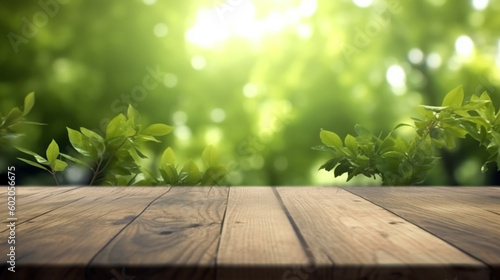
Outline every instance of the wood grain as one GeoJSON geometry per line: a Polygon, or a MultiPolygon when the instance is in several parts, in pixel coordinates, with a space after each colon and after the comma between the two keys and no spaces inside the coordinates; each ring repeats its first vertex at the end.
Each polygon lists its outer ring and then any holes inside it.
{"type": "Polygon", "coordinates": [[[472,258],[438,238],[393,214],[357,196],[338,188],[281,188],[277,190],[290,214],[297,225],[314,257],[317,269],[313,274],[321,279],[389,279],[397,276],[403,279],[456,279],[489,279],[489,271],[482,263],[472,258]]]}
{"type": "Polygon", "coordinates": [[[128,274],[135,276],[139,279],[213,279],[215,275],[215,262],[217,247],[219,243],[222,221],[226,207],[228,188],[224,187],[205,188],[201,187],[174,187],[166,194],[156,201],[140,216],[107,245],[90,264],[94,271],[92,279],[110,279],[105,275],[99,273],[100,267],[118,266],[122,265],[127,267],[128,274]]]}
{"type": "MultiPolygon", "coordinates": [[[[98,280],[165,279],[208,279],[212,280],[245,279],[341,280],[362,279],[479,279],[500,278],[500,187],[371,187],[367,188],[299,187],[172,187],[18,187],[17,191],[16,228],[16,277],[6,270],[6,253],[0,257],[0,279],[94,279],[98,280]]],[[[0,242],[0,252],[9,252],[7,242],[0,242]]],[[[0,203],[6,205],[7,192],[1,192],[0,203]]],[[[9,230],[4,227],[1,231],[5,238],[9,230]]],[[[1,213],[8,213],[5,206],[1,213]]]]}
{"type": "Polygon", "coordinates": [[[283,275],[294,267],[307,266],[309,261],[295,232],[286,215],[283,208],[270,187],[234,187],[230,190],[226,216],[222,232],[221,242],[217,259],[218,273],[217,280],[246,279],[282,279],[283,275]]]}
{"type": "MultiPolygon", "coordinates": [[[[85,267],[96,254],[123,228],[146,208],[148,204],[166,192],[163,188],[106,188],[84,187],[66,193],[68,197],[62,198],[70,200],[79,196],[83,198],[32,219],[29,223],[25,223],[16,227],[16,256],[19,269],[15,274],[22,279],[45,279],[45,276],[60,273],[53,279],[82,279],[85,267]],[[63,269],[65,266],[69,266],[67,270],[63,269]],[[48,269],[44,268],[49,265],[48,269]]],[[[18,213],[18,219],[23,220],[23,213],[30,206],[26,205],[24,209],[20,209],[18,213]]],[[[44,200],[37,200],[36,205],[44,205],[50,199],[44,200]]],[[[6,252],[6,244],[2,242],[0,246],[0,252],[6,252]]],[[[2,253],[1,262],[6,263],[6,255],[2,253]]]]}
{"type": "Polygon", "coordinates": [[[482,261],[493,268],[495,275],[500,278],[500,216],[487,210],[498,211],[498,205],[500,201],[497,194],[499,190],[491,190],[487,187],[483,188],[476,187],[472,190],[468,188],[445,187],[441,188],[432,188],[406,187],[402,188],[394,187],[378,187],[374,188],[360,187],[345,188],[350,192],[358,195],[400,216],[409,222],[413,223],[482,261]]]}
{"type": "MultiPolygon", "coordinates": [[[[75,187],[16,187],[16,208],[15,215],[22,215],[15,224],[19,225],[29,222],[34,218],[54,210],[82,198],[84,194],[80,192],[75,193],[75,195],[69,195],[67,192],[78,189],[75,187]]],[[[7,197],[0,199],[2,205],[6,205],[7,197]]],[[[8,228],[2,228],[0,232],[6,232],[8,228]]],[[[5,218],[7,215],[7,208],[5,207],[3,211],[5,211],[5,218]]],[[[2,223],[8,224],[7,220],[2,223]]]]}

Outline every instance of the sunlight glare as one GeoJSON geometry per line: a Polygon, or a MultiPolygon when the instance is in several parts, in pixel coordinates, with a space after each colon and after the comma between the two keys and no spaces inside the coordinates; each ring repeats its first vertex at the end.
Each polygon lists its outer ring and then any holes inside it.
{"type": "Polygon", "coordinates": [[[401,66],[397,65],[393,65],[388,68],[388,69],[386,73],[386,77],[387,81],[391,86],[394,94],[397,95],[403,95],[406,91],[406,75],[404,70],[401,66]]]}
{"type": "Polygon", "coordinates": [[[474,9],[479,10],[483,10],[488,6],[489,2],[489,0],[472,0],[472,5],[474,9]]]}
{"type": "Polygon", "coordinates": [[[358,6],[359,7],[363,7],[361,8],[368,7],[373,4],[373,0],[353,0],[354,4],[358,6]]]}
{"type": "Polygon", "coordinates": [[[469,57],[472,55],[474,48],[474,44],[471,38],[465,35],[461,35],[463,36],[458,37],[455,43],[455,47],[456,51],[460,56],[465,57],[469,57]]]}
{"type": "Polygon", "coordinates": [[[258,42],[264,37],[268,35],[274,35],[289,30],[297,32],[300,37],[305,39],[311,36],[313,32],[312,27],[301,22],[301,19],[311,17],[317,11],[317,0],[302,0],[298,6],[291,6],[283,10],[273,9],[271,10],[261,18],[257,18],[256,8],[252,1],[238,1],[238,3],[229,0],[210,9],[199,9],[194,25],[188,29],[185,35],[185,39],[189,42],[204,48],[212,48],[226,41],[231,37],[237,37],[244,38],[250,41],[258,42]]]}

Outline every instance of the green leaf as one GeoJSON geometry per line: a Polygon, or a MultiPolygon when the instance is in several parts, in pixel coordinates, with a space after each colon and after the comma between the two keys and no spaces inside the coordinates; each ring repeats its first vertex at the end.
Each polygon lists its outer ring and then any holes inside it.
{"type": "Polygon", "coordinates": [[[68,136],[69,140],[74,149],[79,153],[83,155],[88,157],[92,157],[92,159],[96,161],[98,157],[97,155],[97,151],[91,147],[90,143],[87,137],[86,137],[81,133],[68,127],[67,126],[68,136]]]}
{"type": "Polygon", "coordinates": [[[358,152],[358,145],[355,138],[352,135],[348,134],[347,134],[344,140],[345,144],[345,145],[352,153],[357,154],[358,152]]]}
{"type": "Polygon", "coordinates": [[[201,174],[196,164],[191,160],[186,163],[181,171],[182,174],[184,172],[188,174],[184,180],[184,181],[186,185],[195,185],[199,183],[201,178],[201,174]]]}
{"type": "Polygon", "coordinates": [[[38,163],[45,165],[49,165],[49,163],[45,158],[38,154],[29,150],[19,147],[14,147],[18,150],[24,153],[31,155],[36,159],[38,163]]]}
{"type": "Polygon", "coordinates": [[[316,146],[310,148],[314,150],[323,151],[334,152],[335,150],[334,148],[327,146],[323,145],[320,145],[316,146]]]}
{"type": "Polygon", "coordinates": [[[84,127],[80,127],[80,129],[81,133],[89,138],[94,138],[100,141],[104,144],[104,138],[102,136],[95,132],[84,127]]]}
{"type": "Polygon", "coordinates": [[[171,185],[176,185],[178,182],[178,175],[175,166],[174,166],[170,164],[162,164],[160,171],[160,173],[166,184],[171,185]]]}
{"type": "Polygon", "coordinates": [[[331,171],[338,164],[340,159],[338,158],[332,158],[323,164],[319,169],[325,169],[327,171],[331,171]]]}
{"type": "Polygon", "coordinates": [[[175,156],[173,150],[169,147],[166,149],[165,149],[162,155],[161,159],[161,163],[162,165],[167,164],[174,166],[176,165],[176,161],[175,156]]]}
{"type": "Polygon", "coordinates": [[[420,105],[418,106],[428,111],[435,112],[441,112],[443,110],[448,108],[448,106],[434,106],[424,105],[420,105]]]}
{"type": "Polygon", "coordinates": [[[111,120],[106,129],[106,134],[105,139],[108,140],[119,137],[127,137],[135,135],[136,132],[134,128],[131,127],[129,123],[127,123],[126,117],[122,114],[120,114],[111,120]]]}
{"type": "Polygon", "coordinates": [[[169,134],[173,129],[173,128],[174,127],[163,124],[157,123],[158,124],[153,124],[147,127],[146,129],[141,132],[141,134],[149,136],[161,136],[169,134]]]}
{"type": "Polygon", "coordinates": [[[204,150],[202,154],[202,158],[206,165],[209,167],[215,166],[219,164],[219,158],[218,153],[214,146],[210,145],[204,149],[204,150]]]}
{"type": "Polygon", "coordinates": [[[358,124],[356,124],[354,128],[357,135],[360,136],[371,136],[372,134],[369,130],[362,126],[358,124]]]}
{"type": "MultiPolygon", "coordinates": [[[[393,130],[395,130],[401,127],[406,127],[415,128],[414,126],[404,123],[400,123],[396,125],[393,130]]],[[[414,119],[417,121],[419,121],[419,119],[414,119]]]]}
{"type": "Polygon", "coordinates": [[[63,160],[56,159],[54,163],[54,166],[52,168],[53,171],[59,171],[57,172],[61,171],[66,170],[64,169],[68,166],[66,162],[62,161],[63,160]]]}
{"type": "Polygon", "coordinates": [[[52,167],[56,166],[55,165],[56,160],[59,154],[59,147],[55,141],[53,139],[46,150],[46,155],[47,159],[51,166],[52,167]]]}
{"type": "Polygon", "coordinates": [[[22,118],[23,114],[20,110],[19,108],[15,107],[11,109],[11,110],[7,115],[4,120],[4,121],[1,125],[1,127],[9,127],[19,123],[22,118]]]}
{"type": "Polygon", "coordinates": [[[444,107],[448,106],[451,107],[455,108],[456,107],[460,107],[462,104],[464,96],[463,88],[464,87],[460,86],[451,91],[444,97],[442,105],[444,107]]]}
{"type": "Polygon", "coordinates": [[[28,164],[38,168],[42,169],[46,171],[48,171],[48,169],[47,168],[43,166],[38,163],[34,162],[33,161],[22,158],[18,158],[20,157],[16,158],[28,164]]]}
{"type": "Polygon", "coordinates": [[[330,131],[324,130],[322,129],[320,132],[320,138],[322,142],[324,145],[332,147],[339,150],[342,149],[343,145],[341,138],[335,133],[330,131]]]}
{"type": "Polygon", "coordinates": [[[348,161],[344,160],[335,168],[334,172],[334,176],[336,177],[340,176],[345,173],[350,171],[351,167],[351,166],[348,161]]]}
{"type": "Polygon", "coordinates": [[[69,155],[68,154],[60,153],[61,156],[71,161],[86,167],[91,168],[87,163],[83,161],[69,155]]]}
{"type": "Polygon", "coordinates": [[[138,126],[140,119],[140,115],[139,113],[133,106],[129,104],[127,111],[127,117],[129,122],[134,128],[138,126]]]}
{"type": "Polygon", "coordinates": [[[205,172],[201,181],[201,185],[204,186],[213,186],[219,184],[222,179],[224,178],[227,173],[227,169],[223,166],[222,165],[218,165],[216,166],[212,166],[208,168],[205,172]]]}
{"type": "Polygon", "coordinates": [[[21,115],[25,116],[30,112],[34,105],[35,101],[35,94],[36,93],[32,92],[25,97],[24,102],[23,114],[21,115]]]}
{"type": "Polygon", "coordinates": [[[160,143],[159,139],[158,141],[154,136],[140,135],[138,135],[136,139],[138,140],[136,141],[141,141],[145,142],[150,141],[160,143]]]}

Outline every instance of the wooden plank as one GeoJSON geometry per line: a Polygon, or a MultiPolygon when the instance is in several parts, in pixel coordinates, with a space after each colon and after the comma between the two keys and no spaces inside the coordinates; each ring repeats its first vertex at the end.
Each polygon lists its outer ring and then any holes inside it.
{"type": "MultiPolygon", "coordinates": [[[[75,189],[78,187],[70,187],[72,186],[66,187],[61,186],[59,187],[53,187],[33,186],[15,186],[16,188],[15,187],[16,196],[21,196],[24,198],[26,198],[33,195],[43,193],[50,194],[54,194],[58,193],[65,192],[71,189],[75,189]]],[[[7,186],[5,186],[5,191],[0,192],[0,198],[6,197],[8,194],[7,190],[7,186]]]]}
{"type": "MultiPolygon", "coordinates": [[[[68,194],[67,192],[78,189],[75,187],[18,187],[16,190],[16,207],[15,214],[21,214],[23,217],[17,220],[16,225],[20,225],[24,223],[30,223],[32,219],[61,207],[82,198],[84,194],[80,192],[74,194],[68,194]],[[39,203],[39,201],[44,201],[43,203],[39,203]]],[[[7,201],[7,197],[0,199],[0,204],[7,201]]],[[[1,233],[8,231],[4,226],[0,231],[1,233]]],[[[4,217],[6,217],[8,208],[4,207],[2,211],[6,211],[4,217]]],[[[6,220],[1,223],[8,224],[6,220]]]]}
{"type": "Polygon", "coordinates": [[[281,279],[287,271],[296,266],[307,266],[309,261],[299,240],[282,206],[270,187],[232,187],[230,191],[226,215],[222,232],[221,242],[217,259],[217,280],[248,279],[281,279]]]}
{"type": "Polygon", "coordinates": [[[27,187],[23,186],[19,186],[15,188],[18,196],[19,195],[23,197],[23,198],[27,198],[30,196],[36,195],[37,198],[42,198],[57,194],[66,192],[72,190],[79,188],[75,186],[57,186],[57,187],[39,186],[27,187]]]}
{"type": "Polygon", "coordinates": [[[438,238],[393,214],[357,196],[338,188],[280,188],[278,192],[313,256],[316,268],[302,268],[302,274],[307,272],[314,277],[322,279],[489,279],[489,271],[486,266],[438,238]]]}
{"type": "Polygon", "coordinates": [[[98,279],[109,280],[109,275],[101,272],[106,272],[114,266],[119,265],[126,267],[127,274],[142,279],[215,279],[215,259],[224,213],[226,208],[228,187],[174,187],[165,195],[156,201],[138,218],[125,229],[104,248],[91,263],[92,279],[98,279]]]}
{"type": "MultiPolygon", "coordinates": [[[[132,220],[138,216],[152,201],[167,192],[167,188],[129,187],[108,188],[85,187],[65,193],[72,199],[76,196],[83,196],[79,200],[32,219],[30,223],[21,224],[16,229],[16,253],[17,265],[16,276],[22,279],[44,279],[49,277],[53,279],[84,279],[86,266],[97,253],[101,249],[121,230],[132,220]]],[[[7,248],[5,243],[0,243],[0,252],[5,252],[7,248]]],[[[18,212],[18,219],[23,220],[23,209],[18,212]]],[[[2,254],[0,261],[6,264],[6,255],[2,254]]],[[[47,200],[37,200],[36,204],[43,205],[47,200]]],[[[4,269],[1,273],[10,273],[4,269]]],[[[62,194],[59,199],[66,199],[62,194]]],[[[108,271],[109,279],[113,276],[108,271]]],[[[5,277],[5,274],[0,274],[0,278],[5,277]]]]}
{"type": "MultiPolygon", "coordinates": [[[[443,193],[448,193],[451,191],[453,194],[450,196],[445,196],[448,200],[452,201],[457,205],[466,205],[478,208],[500,215],[500,189],[496,188],[486,187],[432,187],[433,191],[437,191],[443,193]]],[[[422,188],[410,188],[409,191],[414,192],[422,192],[422,188]]]]}
{"type": "Polygon", "coordinates": [[[484,209],[480,204],[484,199],[484,207],[496,211],[500,202],[497,195],[489,196],[494,191],[487,188],[475,188],[475,194],[471,194],[472,190],[454,187],[436,188],[423,188],[415,187],[411,188],[383,187],[368,188],[364,187],[347,188],[347,190],[385,208],[408,221],[413,223],[482,261],[493,268],[495,276],[500,278],[500,220],[499,215],[484,209]]]}

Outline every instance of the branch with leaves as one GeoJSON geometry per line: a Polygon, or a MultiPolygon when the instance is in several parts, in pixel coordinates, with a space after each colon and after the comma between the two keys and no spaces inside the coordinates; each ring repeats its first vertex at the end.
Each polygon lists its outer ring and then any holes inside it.
{"type": "Polygon", "coordinates": [[[218,162],[217,150],[212,146],[207,147],[203,153],[202,157],[208,167],[203,174],[193,161],[190,161],[179,171],[174,154],[170,147],[166,148],[161,158],[160,176],[155,176],[153,172],[141,166],[141,160],[148,158],[142,150],[146,142],[161,142],[156,138],[169,134],[174,128],[165,124],[157,123],[144,127],[140,122],[141,116],[136,109],[129,105],[126,115],[120,113],[110,121],[105,130],[104,136],[82,126],[79,131],[67,127],[69,141],[76,152],[75,156],[59,152],[58,144],[53,139],[47,149],[45,158],[34,152],[17,146],[18,150],[34,157],[35,161],[27,159],[18,158],[26,163],[49,172],[58,184],[56,172],[63,172],[68,165],[62,158],[90,169],[92,173],[89,184],[112,185],[214,185],[220,183],[227,173],[226,168],[218,162]]]}
{"type": "Polygon", "coordinates": [[[480,170],[486,173],[488,164],[496,162],[498,171],[500,168],[500,112],[495,109],[489,96],[486,91],[479,96],[473,95],[467,102],[463,103],[464,95],[463,88],[460,86],[448,93],[444,99],[441,106],[433,106],[421,105],[419,109],[421,116],[413,119],[415,124],[399,124],[385,137],[375,135],[365,128],[359,125],[355,125],[356,136],[348,135],[342,140],[336,133],[325,130],[320,130],[320,138],[323,144],[312,149],[331,152],[333,156],[319,168],[329,171],[333,170],[335,178],[347,172],[347,181],[360,174],[375,178],[379,176],[382,180],[383,185],[412,185],[422,183],[427,177],[430,170],[435,167],[435,163],[438,158],[435,154],[435,149],[446,148],[450,149],[455,147],[457,138],[464,138],[468,135],[477,141],[489,153],[489,157],[480,170]],[[415,136],[409,140],[404,139],[396,134],[396,130],[402,127],[410,127],[415,130],[415,136]]]}
{"type": "Polygon", "coordinates": [[[43,124],[26,120],[25,117],[32,109],[35,103],[35,95],[33,91],[25,97],[23,111],[18,107],[13,108],[4,116],[0,111],[0,147],[6,144],[22,135],[17,129],[17,127],[23,124],[28,124],[43,125],[43,124]]]}

